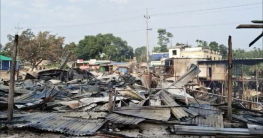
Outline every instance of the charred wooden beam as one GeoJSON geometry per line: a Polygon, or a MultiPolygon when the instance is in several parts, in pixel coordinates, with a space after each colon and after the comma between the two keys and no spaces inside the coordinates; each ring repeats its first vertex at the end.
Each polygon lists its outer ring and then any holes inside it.
{"type": "Polygon", "coordinates": [[[247,28],[254,29],[258,29],[263,28],[263,25],[249,24],[241,24],[237,26],[236,29],[243,29],[247,28]]]}
{"type": "Polygon", "coordinates": [[[263,20],[253,20],[250,22],[255,23],[263,23],[263,20]]]}
{"type": "Polygon", "coordinates": [[[249,48],[250,47],[255,43],[262,37],[263,37],[263,32],[249,44],[249,48]]]}

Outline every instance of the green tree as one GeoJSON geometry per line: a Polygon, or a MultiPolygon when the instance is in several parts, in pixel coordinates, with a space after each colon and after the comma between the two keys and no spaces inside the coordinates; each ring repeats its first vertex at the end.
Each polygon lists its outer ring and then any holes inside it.
{"type": "Polygon", "coordinates": [[[158,34],[158,45],[159,45],[158,47],[154,47],[153,52],[168,52],[167,44],[170,43],[170,39],[173,37],[172,33],[166,31],[166,29],[159,29],[157,30],[158,34]]]}
{"type": "Polygon", "coordinates": [[[102,57],[99,55],[105,55],[105,56],[101,58],[117,61],[127,61],[131,58],[133,57],[133,48],[130,46],[128,46],[128,43],[120,38],[121,37],[115,37],[114,35],[110,34],[98,34],[95,36],[91,36],[93,35],[87,36],[85,36],[84,39],[80,40],[78,45],[76,49],[76,54],[78,58],[83,59],[99,59],[102,57]]]}
{"type": "Polygon", "coordinates": [[[146,47],[144,46],[140,47],[139,47],[135,49],[135,55],[137,62],[140,62],[138,63],[142,62],[146,62],[147,58],[146,59],[147,56],[146,51],[146,47]]]}
{"type": "Polygon", "coordinates": [[[198,47],[208,48],[208,42],[207,41],[199,40],[197,39],[196,41],[198,45],[198,47]]]}
{"type": "Polygon", "coordinates": [[[219,44],[217,42],[213,41],[209,43],[209,49],[213,51],[219,51],[219,44]]]}
{"type": "MultiPolygon", "coordinates": [[[[64,42],[64,37],[53,35],[48,32],[49,31],[40,32],[35,36],[33,32],[29,29],[23,31],[19,37],[18,44],[19,57],[21,61],[26,61],[30,62],[32,68],[34,68],[38,66],[43,60],[49,60],[55,62],[59,60],[59,59],[62,55],[63,48],[62,46],[64,42]]],[[[5,51],[7,51],[8,55],[11,55],[13,47],[14,47],[14,37],[10,35],[7,36],[9,41],[5,47],[5,51]]]]}
{"type": "Polygon", "coordinates": [[[70,43],[65,45],[63,49],[64,53],[65,56],[68,52],[72,52],[72,54],[69,60],[70,61],[76,61],[77,57],[76,56],[76,51],[77,45],[73,42],[70,43]]]}
{"type": "Polygon", "coordinates": [[[228,55],[227,56],[228,52],[228,49],[225,45],[221,44],[217,47],[219,47],[219,51],[222,56],[223,59],[227,59],[228,55]]]}

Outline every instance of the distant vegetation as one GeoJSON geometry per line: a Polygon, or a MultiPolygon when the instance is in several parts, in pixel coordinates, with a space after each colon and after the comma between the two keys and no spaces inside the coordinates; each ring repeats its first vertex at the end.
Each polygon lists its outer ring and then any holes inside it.
{"type": "MultiPolygon", "coordinates": [[[[36,35],[29,29],[28,30],[23,31],[19,37],[19,56],[20,60],[29,62],[32,68],[37,67],[39,63],[43,60],[49,60],[56,64],[70,51],[74,54],[70,57],[70,61],[76,61],[76,59],[82,59],[86,60],[91,59],[101,59],[117,61],[128,61],[135,56],[138,62],[146,62],[146,47],[144,46],[136,48],[134,52],[132,47],[128,45],[127,41],[126,41],[119,37],[117,37],[112,34],[107,34],[87,35],[76,44],[73,42],[64,45],[64,37],[51,34],[48,31],[40,32],[36,35]]],[[[154,47],[153,52],[168,52],[168,45],[173,36],[173,34],[169,32],[164,29],[158,29],[157,31],[158,35],[157,40],[158,38],[158,46],[154,47]]],[[[197,44],[197,47],[203,47],[211,50],[221,52],[223,59],[227,59],[228,55],[228,49],[226,45],[220,44],[215,41],[209,42],[202,40],[196,40],[197,44]]],[[[258,48],[254,48],[253,50],[247,51],[241,49],[237,49],[233,50],[233,58],[263,58],[263,51],[258,48]]],[[[10,35],[7,35],[9,42],[5,44],[4,48],[0,43],[1,52],[0,54],[6,56],[11,56],[12,48],[14,44],[14,37],[10,35]]],[[[261,64],[257,66],[246,67],[246,71],[250,74],[254,74],[257,67],[263,76],[263,65],[261,64]]],[[[181,43],[176,43],[176,45],[188,45],[181,43]]]]}

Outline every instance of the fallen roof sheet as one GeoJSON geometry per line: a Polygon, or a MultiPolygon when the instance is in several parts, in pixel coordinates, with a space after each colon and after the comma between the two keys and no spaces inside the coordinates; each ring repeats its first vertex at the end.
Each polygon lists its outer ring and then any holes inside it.
{"type": "Polygon", "coordinates": [[[250,135],[250,133],[248,129],[244,128],[221,128],[209,127],[193,126],[188,126],[174,125],[174,127],[173,132],[177,134],[199,134],[197,135],[203,134],[207,135],[212,134],[218,134],[235,135],[250,135]]]}
{"type": "Polygon", "coordinates": [[[210,116],[202,117],[195,117],[188,121],[187,122],[187,123],[192,124],[193,124],[204,127],[208,127],[223,128],[224,126],[223,119],[223,115],[208,115],[210,116]]]}
{"type": "MultiPolygon", "coordinates": [[[[32,92],[32,91],[24,89],[23,89],[16,87],[14,89],[14,93],[22,94],[26,94],[32,92]]],[[[6,93],[10,92],[9,91],[9,86],[6,86],[1,84],[0,87],[0,91],[2,91],[6,93]]]]}
{"type": "Polygon", "coordinates": [[[202,116],[215,115],[219,115],[223,113],[217,108],[213,106],[205,104],[190,104],[191,106],[190,105],[188,109],[190,109],[190,110],[195,112],[202,116]]]}
{"type": "Polygon", "coordinates": [[[22,108],[30,107],[39,105],[40,104],[45,104],[43,103],[47,102],[51,100],[51,98],[57,97],[55,98],[65,98],[70,95],[70,94],[62,90],[56,86],[53,86],[53,88],[49,87],[47,87],[43,90],[40,92],[38,92],[34,91],[15,98],[15,106],[19,108],[19,109],[22,108]]]}
{"type": "Polygon", "coordinates": [[[202,71],[196,66],[197,65],[191,64],[190,69],[182,76],[175,81],[172,85],[178,88],[180,88],[184,86],[185,85],[190,81],[197,75],[202,71]]]}
{"type": "Polygon", "coordinates": [[[135,125],[145,120],[144,118],[133,117],[129,116],[122,115],[114,113],[110,114],[106,117],[107,120],[113,123],[120,124],[135,125]]]}
{"type": "Polygon", "coordinates": [[[23,124],[15,124],[14,126],[19,128],[26,127],[30,127],[47,131],[56,132],[78,136],[88,135],[92,135],[107,121],[104,119],[88,120],[88,119],[68,118],[62,116],[65,114],[57,113],[33,113],[33,114],[23,117],[17,120],[18,121],[30,121],[29,123],[23,124]]]}
{"type": "MultiPolygon", "coordinates": [[[[167,105],[172,106],[181,106],[178,104],[172,99],[170,95],[168,95],[165,91],[161,91],[159,97],[160,95],[161,100],[167,105]]],[[[179,120],[183,119],[184,118],[188,117],[188,114],[183,110],[184,109],[179,107],[177,108],[171,108],[171,110],[174,116],[179,120]]]]}
{"type": "Polygon", "coordinates": [[[141,117],[141,118],[157,120],[162,121],[168,121],[171,115],[170,114],[170,108],[165,108],[149,107],[143,106],[145,107],[122,107],[118,108],[116,107],[114,112],[117,113],[123,114],[125,115],[129,115],[137,117],[141,117]]]}
{"type": "Polygon", "coordinates": [[[263,118],[261,117],[257,117],[249,115],[245,114],[247,115],[239,115],[233,114],[232,116],[233,118],[238,120],[241,121],[246,122],[244,123],[249,123],[253,122],[254,123],[263,125],[263,118]]]}
{"type": "Polygon", "coordinates": [[[133,99],[140,100],[140,101],[146,99],[140,95],[140,94],[136,92],[131,89],[116,88],[114,89],[123,96],[127,96],[133,99]]]}
{"type": "Polygon", "coordinates": [[[92,111],[108,111],[109,109],[109,103],[106,103],[102,105],[99,105],[93,108],[92,111]]]}
{"type": "Polygon", "coordinates": [[[248,128],[250,132],[250,134],[258,134],[263,135],[263,126],[251,124],[247,124],[248,128]]]}
{"type": "MultiPolygon", "coordinates": [[[[92,97],[88,98],[83,98],[79,100],[68,101],[64,101],[60,102],[60,104],[69,106],[70,108],[75,109],[85,106],[89,105],[93,103],[106,102],[110,101],[109,100],[109,98],[107,97],[92,97]]],[[[122,97],[116,97],[116,100],[125,99],[122,97]]]]}
{"type": "Polygon", "coordinates": [[[72,112],[66,113],[62,116],[65,117],[76,118],[91,119],[105,118],[108,114],[109,113],[103,112],[95,112],[89,111],[91,112],[72,112]]]}

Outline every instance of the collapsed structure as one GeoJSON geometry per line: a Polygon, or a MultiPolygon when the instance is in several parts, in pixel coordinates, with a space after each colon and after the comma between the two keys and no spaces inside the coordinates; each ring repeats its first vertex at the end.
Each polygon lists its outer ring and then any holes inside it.
{"type": "Polygon", "coordinates": [[[263,136],[263,111],[247,109],[240,103],[233,103],[233,119],[231,123],[226,120],[226,104],[216,104],[216,100],[221,97],[216,96],[205,87],[200,87],[192,81],[201,71],[196,65],[192,64],[179,79],[161,77],[157,74],[153,73],[151,77],[153,82],[149,82],[147,76],[142,73],[135,72],[122,75],[114,73],[103,73],[83,71],[76,69],[54,69],[41,71],[33,74],[27,74],[24,81],[16,82],[15,93],[15,109],[13,122],[6,121],[7,117],[6,115],[8,87],[8,83],[1,84],[0,90],[1,130],[7,126],[15,128],[27,128],[60,133],[76,136],[97,135],[105,137],[167,137],[176,135],[223,136],[229,135],[240,136],[263,136]],[[150,87],[152,85],[157,87],[150,87]]]}

